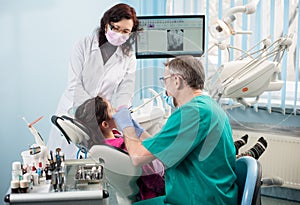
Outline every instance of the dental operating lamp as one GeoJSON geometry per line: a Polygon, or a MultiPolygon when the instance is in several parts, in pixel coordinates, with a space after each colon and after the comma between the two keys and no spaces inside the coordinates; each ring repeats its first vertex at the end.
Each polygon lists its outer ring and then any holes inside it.
{"type": "Polygon", "coordinates": [[[235,14],[240,13],[248,14],[252,14],[255,13],[257,5],[259,2],[259,0],[253,0],[248,3],[248,4],[241,6],[237,6],[229,9],[229,11],[223,16],[222,20],[218,19],[213,21],[209,27],[209,31],[212,37],[218,41],[222,41],[228,38],[232,35],[239,34],[251,34],[251,31],[235,31],[232,26],[233,21],[237,20],[236,19],[235,14]]]}

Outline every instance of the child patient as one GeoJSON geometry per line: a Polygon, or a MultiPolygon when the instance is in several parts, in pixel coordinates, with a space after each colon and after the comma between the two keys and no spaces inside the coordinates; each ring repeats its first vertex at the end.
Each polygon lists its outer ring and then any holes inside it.
{"type": "MultiPolygon", "coordinates": [[[[121,133],[117,129],[116,123],[112,117],[115,111],[109,102],[105,99],[101,97],[97,96],[86,101],[78,107],[75,113],[75,119],[84,125],[89,129],[89,135],[91,138],[89,142],[87,142],[87,147],[90,148],[94,144],[96,144],[92,142],[101,142],[116,147],[126,150],[124,140],[121,133]]],[[[138,200],[143,200],[163,195],[165,194],[164,187],[164,181],[163,177],[164,173],[164,168],[162,163],[158,160],[154,160],[152,163],[142,166],[143,174],[137,181],[140,191],[139,196],[137,196],[138,200]]]]}

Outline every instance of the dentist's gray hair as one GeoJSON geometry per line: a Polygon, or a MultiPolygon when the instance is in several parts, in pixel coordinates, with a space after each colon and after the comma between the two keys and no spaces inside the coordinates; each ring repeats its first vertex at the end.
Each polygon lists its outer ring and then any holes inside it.
{"type": "Polygon", "coordinates": [[[193,56],[186,55],[184,56],[178,56],[165,64],[165,66],[168,66],[171,75],[172,74],[179,74],[187,83],[191,88],[198,89],[203,89],[205,80],[205,74],[203,66],[201,62],[193,56]]]}

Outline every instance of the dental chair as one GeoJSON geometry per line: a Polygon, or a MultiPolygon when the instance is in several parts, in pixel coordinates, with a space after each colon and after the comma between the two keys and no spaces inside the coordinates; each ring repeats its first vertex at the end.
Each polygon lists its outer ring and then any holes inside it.
{"type": "Polygon", "coordinates": [[[54,115],[51,119],[52,123],[60,130],[70,144],[71,142],[76,144],[80,151],[86,152],[88,158],[93,159],[93,160],[102,164],[104,168],[104,179],[107,181],[108,185],[113,187],[116,192],[116,197],[118,204],[123,205],[129,205],[135,202],[136,200],[135,196],[139,193],[139,189],[135,181],[142,175],[142,168],[133,166],[130,158],[128,154],[124,151],[118,148],[103,144],[104,145],[94,145],[88,151],[84,146],[84,142],[88,140],[89,138],[87,129],[84,126],[74,119],[65,115],[59,116],[54,115]]]}
{"type": "Polygon", "coordinates": [[[88,129],[85,127],[80,123],[74,119],[66,115],[59,116],[53,115],[51,118],[51,122],[56,126],[65,138],[69,144],[73,143],[78,147],[77,158],[78,159],[81,152],[85,155],[85,159],[87,156],[87,150],[85,146],[86,143],[90,138],[87,133],[88,133],[88,129]]]}

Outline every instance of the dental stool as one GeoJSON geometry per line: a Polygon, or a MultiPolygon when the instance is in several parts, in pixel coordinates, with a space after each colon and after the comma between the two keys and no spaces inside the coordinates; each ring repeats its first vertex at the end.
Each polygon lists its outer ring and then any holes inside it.
{"type": "Polygon", "coordinates": [[[129,155],[124,151],[118,148],[103,144],[104,145],[94,145],[88,151],[84,146],[84,142],[88,140],[89,138],[87,129],[84,126],[74,119],[68,116],[63,115],[59,116],[54,115],[51,119],[52,123],[62,132],[66,139],[70,143],[74,143],[82,151],[86,151],[87,158],[93,159],[93,160],[102,164],[104,168],[104,178],[110,186],[112,186],[116,192],[116,197],[119,205],[129,205],[135,202],[136,200],[135,196],[139,193],[139,189],[135,181],[142,175],[142,168],[133,166],[129,155]]]}
{"type": "Polygon", "coordinates": [[[246,156],[237,159],[236,164],[236,170],[238,190],[238,204],[243,205],[261,205],[261,196],[260,196],[262,180],[262,168],[260,164],[257,160],[252,157],[246,156]]]}

